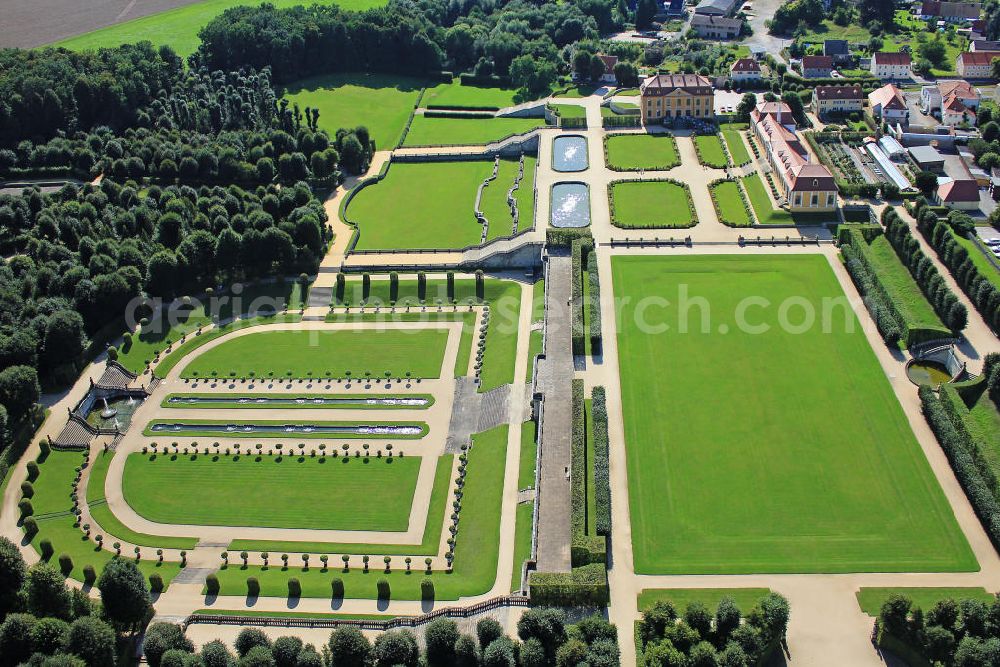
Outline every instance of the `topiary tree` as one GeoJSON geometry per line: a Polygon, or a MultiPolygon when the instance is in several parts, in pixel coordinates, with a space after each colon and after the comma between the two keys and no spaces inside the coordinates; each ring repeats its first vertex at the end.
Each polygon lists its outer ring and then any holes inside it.
{"type": "Polygon", "coordinates": [[[194,648],[193,643],[185,636],[181,627],[177,624],[162,622],[150,624],[146,631],[143,643],[143,651],[148,664],[152,667],[160,667],[163,655],[170,650],[180,650],[193,653],[194,648]]]}
{"type": "Polygon", "coordinates": [[[433,621],[426,626],[424,634],[425,650],[428,667],[445,667],[456,664],[456,644],[459,638],[459,633],[457,625],[454,621],[444,618],[440,618],[433,621]]]}
{"type": "Polygon", "coordinates": [[[34,564],[28,571],[26,583],[24,588],[27,606],[27,611],[38,617],[44,617],[49,616],[68,620],[71,616],[71,597],[63,575],[50,565],[43,562],[34,564]]]}
{"type": "Polygon", "coordinates": [[[163,591],[164,587],[162,576],[158,572],[153,572],[148,576],[150,592],[153,593],[159,593],[163,591]]]}
{"type": "Polygon", "coordinates": [[[344,583],[342,579],[336,576],[331,582],[332,596],[335,599],[343,599],[344,595],[344,583]]]}
{"type": "Polygon", "coordinates": [[[206,577],[206,581],[205,585],[207,594],[210,595],[218,595],[220,588],[220,584],[217,575],[211,573],[206,577]]]}
{"type": "Polygon", "coordinates": [[[234,643],[234,647],[241,658],[247,655],[253,649],[259,647],[264,647],[270,651],[271,647],[271,641],[264,632],[257,628],[245,628],[238,634],[234,643]]]}
{"type": "Polygon", "coordinates": [[[0,617],[16,609],[19,605],[18,594],[27,579],[27,566],[17,546],[11,541],[5,537],[0,537],[0,617]]]}
{"type": "Polygon", "coordinates": [[[392,630],[381,634],[375,640],[373,652],[376,666],[381,667],[392,667],[398,665],[417,666],[419,658],[419,649],[415,637],[409,631],[401,630],[392,630]]]}
{"type": "Polygon", "coordinates": [[[134,562],[114,558],[105,566],[97,583],[100,593],[105,616],[117,628],[124,630],[133,630],[145,621],[150,608],[150,596],[146,581],[134,562]]]}
{"type": "Polygon", "coordinates": [[[433,580],[430,578],[424,578],[421,583],[421,599],[424,601],[433,601],[435,598],[435,589],[433,580]]]}
{"type": "Polygon", "coordinates": [[[391,596],[390,585],[388,580],[384,578],[380,578],[377,582],[377,589],[378,599],[381,601],[388,601],[391,596]]]}
{"type": "Polygon", "coordinates": [[[332,664],[341,667],[367,667],[372,650],[371,644],[358,628],[352,627],[340,627],[332,632],[331,637],[328,643],[328,648],[332,664]]]}
{"type": "Polygon", "coordinates": [[[298,579],[293,577],[289,579],[287,583],[288,589],[288,594],[289,598],[299,598],[301,595],[301,585],[298,579]]]}

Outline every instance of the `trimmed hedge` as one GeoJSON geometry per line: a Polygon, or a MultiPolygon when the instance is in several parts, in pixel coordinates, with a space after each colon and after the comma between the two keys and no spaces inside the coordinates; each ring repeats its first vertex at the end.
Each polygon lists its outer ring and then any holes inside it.
{"type": "Polygon", "coordinates": [[[755,222],[755,216],[752,208],[742,187],[738,179],[728,178],[715,179],[709,185],[709,192],[720,223],[729,227],[743,227],[752,226],[755,222]],[[730,220],[725,219],[722,212],[722,208],[719,202],[715,187],[726,182],[731,182],[735,183],[745,210],[749,221],[749,225],[742,225],[730,220]]]}
{"type": "Polygon", "coordinates": [[[588,304],[589,308],[588,325],[592,356],[601,354],[603,344],[601,322],[600,282],[597,261],[596,249],[591,244],[586,255],[585,262],[587,268],[589,284],[589,295],[588,304]]]}
{"type": "Polygon", "coordinates": [[[995,331],[1000,331],[1000,292],[969,257],[968,251],[958,243],[950,231],[947,223],[938,220],[932,207],[918,205],[915,208],[914,216],[918,219],[918,228],[927,241],[934,249],[940,260],[952,274],[960,287],[967,295],[987,325],[995,331]],[[926,216],[923,211],[930,211],[926,216]]]}
{"type": "Polygon", "coordinates": [[[586,429],[584,405],[584,384],[581,378],[572,381],[572,402],[571,451],[571,562],[574,567],[598,562],[603,566],[606,562],[606,541],[603,537],[587,536],[587,475],[588,471],[586,447],[586,429]]]}
{"type": "Polygon", "coordinates": [[[558,247],[569,248],[574,240],[592,237],[589,229],[581,228],[550,228],[546,230],[546,244],[553,247],[558,247]]]}
{"type": "Polygon", "coordinates": [[[1000,549],[1000,504],[976,463],[972,454],[974,443],[966,439],[956,427],[941,400],[930,387],[924,386],[918,390],[924,416],[947,457],[976,514],[995,547],[1000,549]]]}
{"type": "Polygon", "coordinates": [[[572,352],[574,356],[585,355],[583,299],[582,277],[583,271],[583,246],[587,241],[583,239],[575,239],[571,244],[572,276],[572,303],[571,322],[572,352]]]}
{"type": "Polygon", "coordinates": [[[429,118],[436,118],[487,119],[492,119],[496,117],[493,113],[474,111],[466,112],[442,110],[425,110],[423,116],[429,118]]]}
{"type": "Polygon", "coordinates": [[[642,127],[642,121],[641,116],[637,115],[617,115],[613,116],[602,116],[602,127],[606,129],[615,128],[627,128],[642,127]]]}
{"type": "Polygon", "coordinates": [[[967,326],[968,311],[955,294],[951,291],[933,263],[924,253],[909,226],[892,208],[887,208],[883,211],[882,222],[885,226],[885,235],[901,261],[907,268],[915,281],[942,321],[956,334],[967,326]]]}
{"type": "Polygon", "coordinates": [[[608,422],[606,403],[606,392],[604,386],[594,386],[592,393],[592,413],[594,449],[594,480],[595,484],[596,530],[599,535],[610,536],[612,523],[611,514],[611,501],[609,467],[609,445],[608,422]]]}
{"type": "Polygon", "coordinates": [[[606,570],[603,564],[595,563],[572,568],[570,573],[555,573],[535,572],[531,574],[529,581],[529,591],[532,605],[572,606],[606,606],[609,601],[609,590],[606,570]]]}
{"type": "MultiPolygon", "coordinates": [[[[499,107],[492,105],[484,105],[480,106],[472,105],[462,105],[458,106],[452,105],[429,104],[424,108],[427,110],[436,111],[460,109],[470,111],[498,111],[499,107]]],[[[489,114],[489,117],[494,117],[494,114],[489,114]]]]}
{"type": "MultiPolygon", "coordinates": [[[[841,246],[841,252],[847,269],[883,339],[890,346],[896,346],[902,338],[902,332],[906,327],[894,303],[888,297],[876,273],[868,262],[867,256],[857,250],[849,241],[841,246]]],[[[845,229],[841,231],[842,243],[845,229]]],[[[848,234],[849,239],[854,234],[848,234]]],[[[857,233],[855,229],[850,231],[857,233]]]]}

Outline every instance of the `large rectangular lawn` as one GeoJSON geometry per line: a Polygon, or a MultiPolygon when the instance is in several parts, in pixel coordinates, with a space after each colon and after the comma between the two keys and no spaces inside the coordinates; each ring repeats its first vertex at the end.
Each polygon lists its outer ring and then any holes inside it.
{"type": "Polygon", "coordinates": [[[853,312],[835,306],[829,327],[822,327],[821,299],[844,295],[825,257],[819,256],[613,257],[614,296],[624,303],[618,337],[635,570],[640,574],[913,571],[975,571],[978,565],[853,312]],[[689,300],[704,298],[709,306],[708,333],[702,333],[702,308],[695,304],[688,311],[688,333],[680,333],[678,307],[648,301],[655,296],[677,305],[683,285],[689,300]],[[816,307],[816,325],[799,334],[778,326],[780,311],[792,325],[803,322],[804,302],[816,307]],[[735,324],[743,301],[746,323],[771,327],[764,333],[741,332],[735,324]],[[665,333],[649,327],[668,324],[665,333]]]}
{"type": "Polygon", "coordinates": [[[233,374],[237,377],[267,377],[270,372],[276,377],[304,378],[309,376],[322,377],[329,371],[333,377],[364,376],[367,371],[374,377],[383,376],[387,370],[392,377],[401,377],[407,373],[416,378],[439,378],[448,335],[447,329],[428,328],[423,330],[375,329],[327,331],[307,330],[283,330],[255,332],[233,338],[197,356],[182,371],[182,377],[211,377],[214,371],[220,378],[233,374]]]}
{"type": "Polygon", "coordinates": [[[280,457],[220,457],[217,461],[208,455],[172,457],[132,453],[126,460],[122,483],[125,500],[142,517],[160,523],[196,525],[258,526],[262,527],[349,530],[406,531],[420,464],[420,457],[362,459],[345,457],[324,459],[292,456],[280,457]]]}
{"type": "Polygon", "coordinates": [[[483,145],[505,138],[512,135],[526,133],[536,128],[545,126],[544,118],[479,118],[473,117],[465,118],[431,117],[416,115],[413,120],[403,146],[483,145]]]}

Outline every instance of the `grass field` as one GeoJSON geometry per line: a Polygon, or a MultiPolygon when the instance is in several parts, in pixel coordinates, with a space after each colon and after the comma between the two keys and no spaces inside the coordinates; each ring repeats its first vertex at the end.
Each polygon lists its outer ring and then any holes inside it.
{"type": "MultiPolygon", "coordinates": [[[[175,309],[158,313],[149,324],[140,327],[129,346],[123,345],[119,351],[118,362],[133,372],[138,373],[171,343],[177,343],[181,337],[215,321],[227,321],[238,315],[247,319],[229,326],[241,327],[252,321],[263,322],[273,319],[279,319],[277,315],[250,317],[261,312],[272,313],[287,307],[291,310],[301,308],[303,303],[302,284],[296,281],[247,285],[238,297],[220,294],[218,300],[196,305],[192,308],[175,309]]],[[[191,337],[184,344],[174,346],[174,352],[203,344],[216,335],[214,331],[197,337],[191,337]]],[[[157,367],[164,366],[165,358],[157,367]]],[[[167,355],[176,358],[175,354],[167,355]]]]}
{"type": "Polygon", "coordinates": [[[960,394],[958,387],[951,385],[942,386],[940,394],[942,401],[949,404],[952,415],[957,416],[974,440],[974,447],[978,450],[974,455],[976,459],[981,458],[984,465],[995,475],[1000,475],[1000,410],[990,396],[985,378],[969,386],[963,387],[960,394]]]}
{"type": "MultiPolygon", "coordinates": [[[[234,6],[262,4],[251,0],[200,0],[189,5],[134,20],[121,23],[63,40],[53,45],[75,50],[94,49],[147,40],[155,45],[168,44],[180,55],[186,56],[194,52],[199,44],[197,35],[201,28],[226,9],[234,6]]],[[[314,4],[329,5],[335,4],[349,10],[362,10],[384,5],[383,0],[315,0],[314,4]]],[[[268,0],[279,8],[304,4],[299,0],[268,0]]]]}
{"type": "Polygon", "coordinates": [[[818,224],[837,220],[836,210],[828,213],[791,213],[783,209],[775,208],[768,194],[768,186],[763,180],[764,176],[756,173],[752,173],[740,179],[744,187],[758,223],[762,225],[782,225],[799,224],[803,225],[818,224]]]}
{"type": "Polygon", "coordinates": [[[195,357],[181,372],[184,378],[220,376],[249,377],[288,377],[293,378],[322,377],[328,374],[333,377],[363,377],[369,372],[373,378],[388,374],[393,377],[439,378],[448,336],[447,329],[427,329],[418,330],[388,329],[344,330],[287,330],[254,332],[233,338],[195,357]]]}
{"type": "Polygon", "coordinates": [[[404,142],[404,146],[483,145],[516,134],[522,134],[545,125],[545,118],[445,118],[416,115],[404,142]]]}
{"type": "Polygon", "coordinates": [[[624,133],[605,135],[605,150],[608,167],[617,170],[637,170],[641,169],[658,170],[666,170],[678,166],[680,162],[675,139],[671,135],[663,133],[653,134],[624,133]]]}
{"type": "Polygon", "coordinates": [[[727,256],[665,257],[612,257],[615,297],[624,304],[618,336],[635,569],[640,574],[663,574],[898,571],[973,571],[978,565],[890,387],[824,256],[727,256]],[[636,308],[652,296],[675,300],[678,294],[690,304],[683,319],[673,307],[642,314],[636,308]],[[814,324],[800,329],[806,304],[814,311],[814,324]],[[757,299],[752,316],[737,308],[750,297],[757,299]],[[823,315],[823,298],[843,301],[823,315]],[[782,311],[788,326],[779,326],[782,311]]]}
{"type": "Polygon", "coordinates": [[[718,135],[700,135],[694,137],[694,142],[698,150],[699,160],[702,164],[713,168],[720,169],[725,168],[728,164],[728,160],[718,135]]]}
{"type": "Polygon", "coordinates": [[[512,572],[511,573],[511,592],[521,590],[522,576],[522,569],[524,561],[530,558],[533,514],[533,504],[529,502],[519,503],[516,509],[515,541],[512,572]]]}
{"type": "Polygon", "coordinates": [[[420,90],[428,84],[424,80],[402,76],[363,74],[335,74],[312,77],[291,84],[278,93],[293,103],[297,103],[303,111],[307,106],[320,111],[319,127],[326,130],[332,138],[339,128],[352,128],[362,125],[366,126],[375,142],[377,150],[388,150],[394,148],[400,137],[408,119],[414,108],[420,90]]]}
{"type": "Polygon", "coordinates": [[[583,106],[575,104],[551,104],[550,107],[556,114],[562,118],[570,118],[574,119],[579,118],[586,118],[586,108],[583,106]]]}
{"type": "Polygon", "coordinates": [[[926,613],[939,601],[949,599],[957,601],[969,599],[989,603],[993,601],[994,596],[981,587],[907,587],[893,588],[863,587],[855,593],[859,606],[864,613],[873,617],[878,616],[882,605],[892,594],[900,594],[906,596],[914,603],[914,607],[918,607],[926,613]]]}
{"type": "Polygon", "coordinates": [[[941,328],[943,337],[948,335],[947,329],[938,317],[908,270],[902,263],[886,237],[880,234],[866,248],[858,248],[869,257],[876,272],[888,295],[900,312],[908,328],[941,328]]]}
{"type": "MultiPolygon", "coordinates": [[[[418,545],[408,544],[378,544],[377,551],[384,555],[431,556],[438,553],[445,515],[446,504],[453,467],[453,455],[445,454],[438,459],[422,542],[418,545]]],[[[306,542],[295,542],[264,540],[235,540],[228,545],[230,550],[237,552],[244,550],[258,552],[280,553],[287,552],[302,552],[336,554],[358,554],[374,549],[373,545],[352,543],[306,542]]]]}
{"type": "MultiPolygon", "coordinates": [[[[436,571],[431,575],[437,600],[454,600],[460,597],[481,594],[489,590],[496,579],[502,498],[508,427],[502,426],[473,436],[473,445],[469,455],[460,526],[455,553],[454,570],[450,573],[436,571]]],[[[422,567],[416,567],[408,574],[400,557],[395,559],[390,573],[383,572],[381,559],[374,559],[370,571],[364,572],[359,558],[354,558],[348,572],[332,567],[325,572],[314,566],[307,571],[300,567],[269,567],[231,565],[218,571],[222,595],[246,595],[246,577],[257,577],[260,584],[260,595],[284,597],[288,595],[287,580],[294,576],[301,584],[303,597],[331,598],[331,580],[336,577],[343,580],[346,598],[373,599],[377,598],[377,581],[383,577],[390,583],[392,599],[420,600],[420,583],[426,576],[422,567]]],[[[370,544],[370,554],[381,554],[380,548],[370,544]]]]}
{"type": "Polygon", "coordinates": [[[693,226],[696,222],[691,207],[689,193],[683,186],[667,181],[622,181],[613,183],[611,189],[612,211],[612,225],[622,228],[683,228],[693,226]]]}
{"type": "Polygon", "coordinates": [[[714,612],[722,598],[727,596],[733,599],[742,612],[748,612],[771,591],[765,588],[694,588],[690,589],[642,589],[638,596],[638,607],[640,612],[650,609],[656,603],[662,601],[668,601],[672,603],[679,613],[683,613],[689,603],[698,601],[706,605],[710,611],[714,612]]]}
{"type": "Polygon", "coordinates": [[[254,457],[179,457],[133,453],[126,460],[122,484],[125,501],[141,516],[151,521],[170,524],[235,526],[251,525],[260,527],[345,530],[406,531],[420,466],[420,457],[364,459],[344,457],[329,459],[264,456],[260,462],[254,457]],[[366,498],[372,502],[357,502],[366,498]]]}
{"type": "Polygon", "coordinates": [[[724,181],[710,187],[711,191],[714,195],[714,202],[720,221],[731,226],[750,226],[752,221],[741,196],[740,187],[736,181],[724,181]]]}
{"type": "MultiPolygon", "coordinates": [[[[50,561],[58,567],[57,558],[64,553],[71,558],[73,566],[68,576],[78,581],[84,581],[83,567],[90,564],[99,575],[103,567],[115,557],[113,552],[101,548],[83,534],[80,528],[74,525],[71,496],[72,485],[76,467],[80,466],[82,459],[80,452],[53,450],[44,461],[39,463],[40,473],[34,484],[35,494],[32,501],[39,530],[31,541],[33,547],[38,551],[41,540],[47,539],[51,542],[54,554],[50,561]]],[[[138,566],[145,576],[158,572],[167,586],[180,570],[179,564],[167,562],[159,564],[154,560],[143,560],[138,561],[138,566]]],[[[153,558],[153,549],[143,549],[144,555],[153,558]]],[[[109,535],[104,543],[110,548],[114,541],[109,535]]],[[[92,527],[92,537],[101,534],[96,527],[92,527]]]]}
{"type": "MultiPolygon", "coordinates": [[[[952,235],[958,244],[967,250],[970,259],[984,277],[998,289],[1000,289],[1000,272],[983,254],[982,248],[983,246],[979,241],[971,239],[959,235],[949,228],[948,230],[952,235]]],[[[985,252],[990,252],[987,248],[985,252]]]]}
{"type": "MultiPolygon", "coordinates": [[[[497,178],[484,189],[481,204],[481,210],[489,222],[487,239],[511,235],[516,231],[513,226],[513,217],[507,203],[507,193],[513,185],[518,172],[519,160],[513,159],[501,159],[497,178]]],[[[530,228],[534,210],[534,178],[537,158],[525,156],[524,176],[515,194],[519,216],[519,229],[530,228]]]]}
{"type": "Polygon", "coordinates": [[[475,199],[478,186],[492,173],[492,163],[487,161],[412,163],[392,164],[384,179],[359,191],[346,208],[345,216],[359,228],[357,250],[387,249],[459,248],[480,243],[482,227],[474,216],[475,199]]]}
{"type": "Polygon", "coordinates": [[[160,548],[193,549],[198,542],[197,538],[157,536],[135,532],[122,524],[110,509],[105,496],[106,475],[115,452],[98,452],[94,458],[87,487],[86,498],[92,518],[101,527],[95,530],[103,531],[108,544],[114,542],[112,538],[136,545],[160,548]]]}
{"type": "Polygon", "coordinates": [[[728,150],[734,164],[739,165],[750,162],[751,158],[744,141],[739,131],[732,126],[722,128],[721,132],[724,138],[728,150]]]}
{"type": "Polygon", "coordinates": [[[498,109],[518,104],[526,100],[522,99],[518,90],[495,87],[463,86],[459,79],[455,78],[451,83],[443,83],[428,89],[422,101],[422,107],[443,107],[457,109],[469,108],[498,109]]]}

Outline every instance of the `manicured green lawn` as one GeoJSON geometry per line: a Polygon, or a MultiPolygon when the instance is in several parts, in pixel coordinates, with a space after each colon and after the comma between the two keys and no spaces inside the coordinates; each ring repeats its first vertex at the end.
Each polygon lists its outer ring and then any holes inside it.
{"type": "Polygon", "coordinates": [[[727,148],[734,164],[741,165],[750,162],[751,157],[742,136],[737,129],[723,128],[722,133],[726,143],[727,148]]]}
{"type": "Polygon", "coordinates": [[[815,256],[612,257],[615,298],[623,305],[618,336],[635,570],[642,574],[670,574],[899,571],[974,571],[978,565],[890,387],[825,257],[815,256]],[[652,296],[677,302],[679,292],[688,303],[684,319],[674,307],[638,311],[652,296]],[[809,327],[801,327],[809,308],[816,318],[809,327]]]}
{"type": "Polygon", "coordinates": [[[693,226],[696,222],[691,209],[689,193],[683,186],[667,181],[621,181],[613,183],[611,188],[612,208],[612,222],[614,226],[622,228],[681,228],[693,226]]]}
{"type": "Polygon", "coordinates": [[[404,146],[483,145],[516,134],[522,134],[546,125],[544,118],[445,118],[416,115],[404,142],[404,146]]]}
{"type": "MultiPolygon", "coordinates": [[[[445,454],[438,459],[422,542],[418,545],[408,544],[379,544],[377,548],[379,554],[413,556],[430,556],[438,553],[453,465],[453,455],[445,454]]],[[[245,550],[259,553],[266,552],[276,555],[285,552],[307,552],[317,554],[356,554],[375,549],[373,545],[345,543],[313,542],[290,542],[267,540],[234,540],[229,546],[230,551],[239,552],[245,550]]]]}
{"type": "Polygon", "coordinates": [[[290,377],[294,378],[321,377],[328,373],[334,377],[364,377],[367,372],[377,378],[387,373],[393,377],[402,377],[408,373],[415,378],[439,378],[448,335],[447,329],[428,329],[418,330],[387,329],[347,330],[291,330],[261,331],[236,337],[197,356],[183,369],[182,376],[186,378],[219,376],[256,377],[290,377]]]}
{"type": "Polygon", "coordinates": [[[451,83],[442,83],[427,90],[422,100],[422,107],[442,107],[458,109],[469,108],[498,109],[515,105],[525,101],[521,98],[518,90],[495,87],[483,87],[462,85],[459,79],[455,78],[451,83]]]}
{"type": "MultiPolygon", "coordinates": [[[[297,281],[246,285],[237,300],[229,295],[220,295],[219,299],[200,304],[192,304],[194,308],[184,308],[158,313],[148,325],[140,326],[137,334],[133,334],[131,344],[122,344],[117,361],[133,372],[139,372],[171,343],[176,344],[183,335],[193,333],[200,326],[206,326],[215,321],[227,321],[238,315],[242,317],[256,316],[260,313],[273,313],[286,307],[292,310],[301,309],[303,301],[302,285],[297,281]]],[[[175,345],[174,350],[194,344],[202,344],[210,339],[203,335],[196,338],[191,336],[185,344],[175,345]]],[[[260,315],[258,321],[267,321],[268,317],[260,315]]],[[[162,360],[157,368],[165,366],[162,360]]]]}
{"type": "Polygon", "coordinates": [[[133,452],[126,460],[122,484],[125,501],[142,517],[158,523],[340,530],[406,531],[420,466],[420,457],[322,459],[307,457],[244,457],[183,456],[147,455],[133,452]]]}
{"type": "Polygon", "coordinates": [[[537,456],[536,434],[537,424],[533,421],[527,421],[522,424],[521,435],[521,443],[519,464],[518,489],[534,488],[535,479],[537,456]]]}
{"type": "Polygon", "coordinates": [[[362,125],[368,128],[371,137],[375,140],[377,150],[388,150],[395,147],[417,100],[420,90],[428,84],[422,79],[392,75],[354,73],[324,75],[297,81],[278,93],[293,103],[297,103],[302,110],[308,107],[320,110],[319,127],[326,130],[332,138],[339,128],[352,128],[362,125]]]}
{"type": "Polygon", "coordinates": [[[153,420],[146,425],[143,434],[150,437],[168,437],[183,438],[188,437],[254,439],[285,439],[320,440],[358,439],[375,440],[396,439],[413,440],[424,438],[430,430],[426,423],[414,421],[345,421],[295,420],[283,419],[277,420],[207,419],[191,419],[153,420]],[[338,427],[348,428],[365,426],[372,427],[386,427],[403,426],[415,428],[414,432],[394,433],[374,433],[359,431],[327,433],[316,430],[311,431],[285,432],[285,426],[338,427]],[[230,426],[242,426],[246,425],[268,427],[269,430],[246,431],[238,429],[230,430],[230,426]],[[173,425],[182,425],[188,427],[183,430],[174,430],[173,425]]]}
{"type": "Polygon", "coordinates": [[[671,135],[664,133],[651,134],[633,133],[622,133],[605,135],[605,150],[608,167],[617,170],[666,170],[678,166],[680,162],[675,140],[671,135]]]}
{"type": "Polygon", "coordinates": [[[718,135],[700,135],[693,138],[698,151],[699,159],[702,164],[713,168],[720,169],[724,168],[728,165],[728,161],[720,139],[718,135]]]}
{"type": "Polygon", "coordinates": [[[530,382],[532,377],[534,361],[535,356],[541,353],[543,346],[543,336],[541,330],[532,330],[529,335],[529,351],[528,364],[525,370],[525,382],[530,382]]]}
{"type": "Polygon", "coordinates": [[[545,280],[539,280],[534,283],[532,293],[532,314],[531,319],[532,323],[544,321],[545,311],[545,280]]]}
{"type": "Polygon", "coordinates": [[[586,109],[584,106],[573,104],[552,104],[550,106],[557,115],[563,118],[586,118],[586,109]]]}
{"type": "MultiPolygon", "coordinates": [[[[201,0],[191,4],[149,16],[116,24],[57,42],[53,45],[73,50],[94,49],[147,40],[156,45],[168,44],[180,55],[186,56],[194,52],[199,44],[198,31],[224,10],[234,6],[261,4],[250,0],[201,0]]],[[[362,10],[384,5],[383,0],[315,0],[314,4],[329,5],[335,4],[349,10],[362,10]]],[[[268,0],[279,8],[304,4],[299,0],[268,0]]]]}
{"type": "Polygon", "coordinates": [[[482,227],[475,217],[474,210],[477,188],[492,172],[492,161],[470,161],[466,162],[398,163],[392,165],[384,179],[359,191],[347,206],[344,216],[359,228],[357,250],[396,249],[459,248],[480,243],[482,227]]]}
{"type": "MultiPolygon", "coordinates": [[[[35,495],[32,499],[39,530],[30,542],[37,551],[41,540],[46,539],[52,543],[53,555],[49,562],[58,567],[58,557],[64,553],[71,558],[73,566],[69,577],[78,581],[84,581],[83,568],[90,564],[99,575],[105,565],[115,557],[113,552],[101,548],[93,541],[85,536],[81,529],[73,524],[71,493],[75,470],[82,462],[81,452],[53,450],[44,461],[39,463],[40,475],[34,482],[35,495]]],[[[166,586],[180,570],[179,564],[167,562],[159,564],[154,560],[140,560],[137,567],[147,577],[154,572],[159,572],[166,586]]],[[[114,541],[111,536],[106,536],[105,547],[110,550],[114,541]]],[[[143,553],[147,558],[154,557],[154,549],[143,549],[143,553]]],[[[99,528],[92,526],[92,537],[101,533],[99,528]]],[[[122,555],[134,559],[133,553],[122,555]]]]}
{"type": "Polygon", "coordinates": [[[939,328],[946,335],[947,329],[938,317],[908,270],[902,263],[886,237],[882,235],[875,238],[872,243],[868,244],[866,249],[862,248],[870,259],[889,297],[896,305],[909,328],[939,328]]]}
{"type": "MultiPolygon", "coordinates": [[[[513,184],[519,170],[519,159],[501,159],[497,178],[484,189],[481,205],[481,210],[489,222],[488,239],[511,235],[516,231],[513,226],[513,216],[507,204],[507,194],[513,184]]],[[[515,194],[518,207],[519,229],[530,228],[534,210],[534,177],[537,157],[525,157],[524,176],[515,194]]]]}
{"type": "Polygon", "coordinates": [[[522,568],[524,561],[531,557],[531,543],[533,512],[533,503],[525,502],[518,505],[516,509],[515,544],[511,577],[511,592],[521,590],[522,574],[522,568]]]}
{"type": "Polygon", "coordinates": [[[208,608],[196,610],[192,614],[199,616],[209,616],[214,615],[256,618],[285,618],[300,619],[304,618],[311,619],[315,618],[326,619],[353,620],[388,620],[394,618],[411,618],[407,616],[399,616],[388,614],[345,614],[339,613],[305,612],[257,611],[252,609],[230,610],[218,610],[208,608]]]}
{"type": "Polygon", "coordinates": [[[115,452],[98,452],[94,459],[87,486],[86,499],[92,517],[99,527],[95,531],[104,531],[106,543],[111,544],[115,539],[136,545],[160,548],[193,549],[198,542],[197,538],[174,537],[160,536],[138,533],[124,526],[110,509],[105,496],[106,475],[115,452]]]}
{"type": "Polygon", "coordinates": [[[521,304],[521,286],[516,282],[502,282],[503,290],[496,298],[490,301],[495,303],[491,308],[491,315],[487,329],[486,348],[483,367],[481,371],[479,391],[484,392],[514,382],[519,320],[521,304]]]}
{"type": "Polygon", "coordinates": [[[731,597],[739,608],[745,613],[750,611],[771,590],[764,588],[690,588],[688,589],[644,589],[640,591],[638,598],[638,607],[640,612],[651,609],[655,603],[662,601],[668,601],[672,603],[677,611],[682,614],[690,602],[702,602],[713,613],[723,597],[731,597]]]}
{"type": "MultiPolygon", "coordinates": [[[[505,425],[473,436],[474,444],[468,454],[468,464],[453,573],[436,571],[431,575],[437,600],[451,600],[487,592],[496,580],[502,499],[508,429],[505,425]]],[[[377,598],[377,581],[383,577],[390,583],[392,599],[420,600],[420,583],[426,576],[422,563],[407,574],[401,557],[395,557],[389,573],[384,573],[381,558],[373,558],[369,572],[365,573],[359,558],[353,558],[348,572],[337,566],[323,572],[317,566],[305,571],[300,567],[283,568],[279,565],[265,569],[260,566],[241,567],[238,563],[218,571],[222,595],[246,595],[246,577],[253,576],[259,579],[261,596],[287,596],[287,580],[293,576],[300,581],[303,597],[331,598],[331,580],[338,577],[344,582],[346,598],[373,599],[377,598]]],[[[379,546],[371,545],[370,554],[377,555],[384,553],[379,546]]]]}
{"type": "Polygon", "coordinates": [[[732,181],[724,181],[710,187],[714,196],[714,201],[720,221],[731,226],[750,226],[752,221],[741,196],[739,183],[732,181]]]}
{"type": "Polygon", "coordinates": [[[575,99],[588,97],[594,94],[599,88],[592,84],[580,84],[578,85],[571,85],[566,88],[558,88],[553,92],[553,96],[564,98],[575,98],[575,99]]]}
{"type": "Polygon", "coordinates": [[[995,597],[981,587],[904,587],[894,588],[862,587],[856,594],[859,606],[865,614],[875,617],[879,614],[883,603],[893,594],[900,594],[907,597],[926,614],[937,602],[947,599],[958,601],[969,599],[990,603],[995,597]]]}

